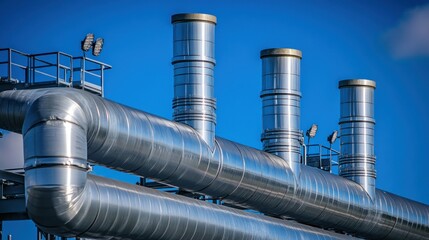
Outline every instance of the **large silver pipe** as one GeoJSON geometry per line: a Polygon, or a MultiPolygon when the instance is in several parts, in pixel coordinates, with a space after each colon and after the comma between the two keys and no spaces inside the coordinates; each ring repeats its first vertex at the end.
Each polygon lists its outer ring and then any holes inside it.
{"type": "Polygon", "coordinates": [[[301,51],[295,49],[283,48],[276,48],[274,49],[266,49],[261,51],[260,56],[262,60],[262,88],[261,95],[263,106],[263,116],[262,120],[263,128],[261,139],[263,143],[263,150],[278,156],[287,161],[293,172],[299,175],[299,171],[301,164],[301,147],[302,133],[300,129],[300,103],[301,99],[300,84],[300,61],[302,57],[301,51]]]}
{"type": "Polygon", "coordinates": [[[210,147],[214,147],[216,119],[216,100],[214,96],[214,76],[213,72],[215,64],[215,53],[214,48],[216,17],[208,14],[177,14],[172,16],[173,33],[174,42],[173,47],[174,83],[173,116],[174,120],[188,125],[197,130],[197,131],[210,147]]]}
{"type": "Polygon", "coordinates": [[[242,240],[253,239],[257,240],[304,239],[355,239],[353,237],[304,225],[293,221],[282,220],[249,213],[243,211],[209,203],[138,186],[124,183],[92,175],[88,175],[86,182],[80,182],[72,177],[84,178],[74,167],[59,166],[54,168],[43,168],[28,171],[29,177],[34,184],[28,186],[28,212],[39,228],[46,232],[64,237],[76,237],[108,239],[182,240],[220,239],[227,240],[242,240]],[[56,177],[49,180],[42,178],[43,175],[56,177]],[[65,177],[70,177],[71,181],[66,181],[65,177]]]}
{"type": "Polygon", "coordinates": [[[375,124],[374,113],[374,90],[376,86],[374,81],[363,79],[354,79],[350,80],[343,80],[339,82],[340,96],[341,101],[339,126],[340,124],[340,144],[341,154],[339,158],[339,175],[356,182],[362,186],[367,192],[371,198],[375,198],[375,182],[376,176],[375,163],[376,159],[374,151],[374,128],[375,124]]]}
{"type": "Polygon", "coordinates": [[[43,231],[64,237],[83,237],[109,239],[184,239],[226,239],[237,240],[260,239],[354,239],[351,237],[307,226],[290,221],[275,219],[180,196],[166,193],[99,177],[87,175],[88,168],[86,164],[87,151],[86,147],[87,137],[84,110],[75,102],[67,98],[59,102],[51,102],[54,98],[48,96],[36,100],[26,118],[23,128],[26,172],[25,177],[27,208],[29,216],[43,231]]]}
{"type": "Polygon", "coordinates": [[[86,182],[75,182],[73,177],[82,177],[82,174],[72,167],[61,166],[56,168],[42,168],[28,171],[29,179],[35,183],[27,188],[28,196],[28,210],[31,217],[42,231],[65,237],[85,237],[107,239],[187,240],[214,239],[234,240],[239,239],[245,240],[250,239],[354,239],[352,237],[308,226],[291,221],[283,220],[252,214],[226,207],[133,185],[91,175],[88,175],[86,182]],[[54,175],[55,179],[42,179],[41,174],[54,175]],[[65,177],[71,177],[72,181],[66,181],[65,177]]]}
{"type": "MultiPolygon", "coordinates": [[[[80,107],[84,115],[79,121],[79,126],[86,131],[88,156],[91,161],[116,169],[134,173],[178,186],[193,192],[198,192],[215,197],[239,206],[249,207],[271,215],[291,217],[301,222],[325,228],[335,229],[366,238],[377,239],[429,239],[429,206],[376,189],[376,197],[373,201],[360,185],[347,179],[310,167],[302,166],[300,177],[296,178],[289,166],[284,160],[274,155],[219,138],[217,138],[214,152],[205,142],[196,131],[185,125],[173,122],[133,109],[112,102],[82,91],[71,89],[47,89],[49,90],[7,91],[0,93],[0,127],[8,130],[19,129],[25,116],[29,117],[32,111],[38,115],[40,111],[27,109],[36,102],[44,102],[49,119],[61,118],[64,107],[57,107],[59,103],[66,102],[80,107]]],[[[69,115],[77,118],[76,112],[69,115]]]]}

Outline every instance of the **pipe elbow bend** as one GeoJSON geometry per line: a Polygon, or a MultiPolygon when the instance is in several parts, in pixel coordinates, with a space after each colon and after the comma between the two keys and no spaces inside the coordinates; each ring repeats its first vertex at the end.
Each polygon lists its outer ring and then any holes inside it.
{"type": "Polygon", "coordinates": [[[62,91],[58,91],[58,93],[51,93],[47,95],[44,95],[36,99],[31,105],[26,114],[22,131],[24,135],[32,128],[36,125],[43,122],[52,121],[61,121],[71,123],[83,128],[86,132],[88,124],[87,118],[85,113],[77,101],[63,94],[62,95],[62,91]]]}
{"type": "Polygon", "coordinates": [[[23,126],[25,168],[26,174],[25,182],[26,188],[26,199],[28,215],[41,229],[63,236],[76,236],[87,230],[97,213],[89,214],[88,197],[94,192],[88,190],[87,173],[87,119],[84,112],[78,103],[71,98],[63,95],[59,92],[42,96],[33,102],[26,114],[23,126]]]}
{"type": "Polygon", "coordinates": [[[72,166],[51,166],[34,168],[27,171],[26,176],[26,195],[27,211],[30,218],[35,222],[38,227],[44,231],[67,237],[74,237],[84,233],[93,222],[98,212],[93,211],[93,207],[88,200],[94,197],[89,182],[86,181],[87,175],[86,171],[72,166]]]}

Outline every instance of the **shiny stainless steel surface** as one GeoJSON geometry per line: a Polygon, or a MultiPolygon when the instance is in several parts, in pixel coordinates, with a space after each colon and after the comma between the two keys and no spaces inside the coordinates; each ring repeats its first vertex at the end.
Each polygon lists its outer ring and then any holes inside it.
{"type": "Polygon", "coordinates": [[[261,95],[263,106],[263,115],[262,119],[263,127],[263,132],[261,138],[264,151],[271,153],[278,156],[287,161],[293,172],[299,175],[299,171],[301,164],[301,140],[303,136],[300,127],[300,103],[301,99],[300,84],[300,61],[302,57],[301,51],[294,49],[280,48],[274,49],[266,49],[261,51],[262,67],[262,90],[261,95]]]}
{"type": "Polygon", "coordinates": [[[178,14],[172,16],[174,42],[173,47],[174,83],[173,116],[174,120],[188,125],[197,130],[197,131],[210,147],[214,147],[216,119],[216,101],[214,95],[214,76],[213,71],[215,64],[215,59],[214,46],[216,17],[208,14],[178,14]]]}
{"type": "Polygon", "coordinates": [[[375,163],[376,159],[374,151],[374,128],[375,124],[374,113],[374,90],[376,86],[374,81],[362,79],[354,79],[350,80],[343,80],[339,82],[340,96],[341,101],[339,126],[340,124],[340,143],[341,153],[339,159],[339,175],[356,182],[362,186],[368,193],[371,198],[375,198],[375,182],[376,176],[375,163]]]}
{"type": "MultiPolygon", "coordinates": [[[[302,166],[300,176],[296,177],[286,162],[277,156],[219,138],[217,138],[214,152],[210,148],[195,130],[185,125],[169,121],[101,98],[82,91],[70,89],[46,89],[48,90],[8,91],[0,93],[0,128],[18,131],[22,128],[24,118],[27,126],[38,125],[28,123],[48,119],[70,119],[79,122],[78,126],[86,132],[87,143],[76,150],[87,148],[88,157],[91,161],[120,170],[151,178],[178,186],[191,191],[206,194],[240,206],[246,206],[271,215],[291,217],[301,222],[325,228],[336,229],[367,238],[376,239],[429,239],[429,206],[376,189],[376,198],[372,200],[360,185],[347,179],[310,167],[302,166]],[[63,103],[77,108],[64,108],[63,103]]],[[[62,164],[84,168],[80,158],[70,162],[60,158],[62,164]]],[[[51,163],[46,158],[40,158],[46,163],[51,163]]]]}
{"type": "Polygon", "coordinates": [[[61,101],[54,95],[46,95],[33,102],[23,126],[26,171],[25,178],[27,210],[29,215],[39,228],[46,232],[64,237],[84,237],[108,239],[205,239],[315,239],[354,239],[354,238],[289,221],[271,218],[188,198],[115,181],[87,174],[86,158],[88,154],[86,146],[88,125],[85,107],[81,108],[78,103],[66,97],[61,101]]]}
{"type": "Polygon", "coordinates": [[[86,182],[78,179],[85,179],[84,172],[72,167],[64,166],[58,166],[49,168],[38,168],[27,171],[29,182],[27,186],[28,198],[28,210],[31,217],[43,231],[66,237],[85,237],[107,239],[186,240],[217,239],[232,240],[265,239],[355,239],[355,238],[290,221],[271,218],[201,201],[120,182],[92,175],[88,175],[86,182]]]}

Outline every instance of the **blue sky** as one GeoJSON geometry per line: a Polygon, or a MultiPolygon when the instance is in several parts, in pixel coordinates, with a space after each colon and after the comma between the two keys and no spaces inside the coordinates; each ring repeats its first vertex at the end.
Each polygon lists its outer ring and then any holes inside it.
{"type": "MultiPolygon", "coordinates": [[[[112,65],[113,69],[106,73],[106,98],[170,119],[172,114],[171,101],[173,96],[172,37],[171,14],[187,12],[200,12],[214,14],[219,18],[216,33],[216,45],[215,94],[218,102],[217,135],[261,149],[260,137],[261,129],[261,102],[259,96],[261,88],[261,64],[259,53],[263,48],[288,47],[302,50],[303,58],[301,67],[302,101],[302,125],[305,131],[313,122],[319,124],[319,133],[312,142],[326,143],[326,138],[333,130],[338,129],[339,107],[339,93],[337,86],[338,80],[352,78],[367,78],[377,81],[375,112],[376,122],[377,187],[384,190],[418,201],[429,204],[429,158],[426,152],[429,146],[429,96],[427,92],[429,84],[429,2],[413,0],[403,1],[353,1],[349,0],[311,1],[179,1],[30,1],[0,0],[0,26],[1,32],[0,47],[8,47],[31,53],[61,51],[80,56],[80,41],[89,31],[106,40],[102,54],[97,59],[112,65]]],[[[6,222],[3,233],[13,233],[16,239],[28,239],[29,234],[35,236],[33,230],[22,231],[22,223],[6,222]]],[[[125,181],[135,182],[137,178],[126,174],[117,174],[118,178],[125,181]]],[[[24,226],[33,226],[28,221],[24,226]]]]}

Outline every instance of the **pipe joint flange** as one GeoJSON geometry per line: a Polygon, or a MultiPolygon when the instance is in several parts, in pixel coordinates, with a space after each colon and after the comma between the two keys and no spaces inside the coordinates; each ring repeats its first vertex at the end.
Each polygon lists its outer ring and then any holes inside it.
{"type": "Polygon", "coordinates": [[[92,167],[88,164],[86,159],[69,158],[65,157],[38,157],[40,158],[35,157],[35,158],[26,159],[25,161],[24,168],[26,170],[43,167],[58,166],[70,166],[79,168],[83,169],[87,171],[92,170],[92,167]]]}

